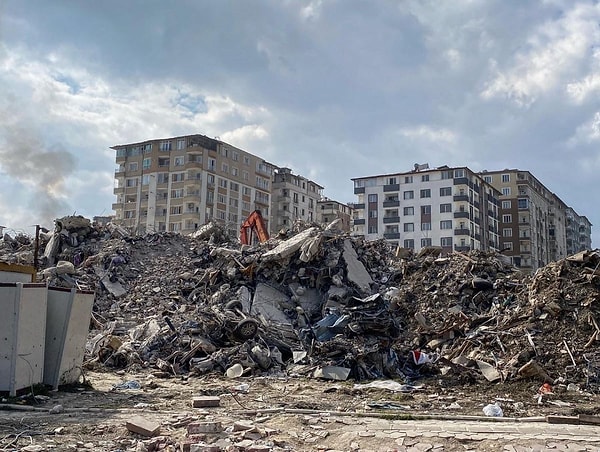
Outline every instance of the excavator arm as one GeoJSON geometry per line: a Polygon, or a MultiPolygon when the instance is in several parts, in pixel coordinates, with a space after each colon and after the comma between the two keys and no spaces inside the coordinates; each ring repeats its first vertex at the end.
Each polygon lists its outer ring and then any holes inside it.
{"type": "Polygon", "coordinates": [[[255,235],[260,243],[266,242],[270,238],[263,218],[260,210],[255,210],[245,220],[240,229],[240,242],[243,244],[252,244],[253,239],[253,235],[255,235]]]}

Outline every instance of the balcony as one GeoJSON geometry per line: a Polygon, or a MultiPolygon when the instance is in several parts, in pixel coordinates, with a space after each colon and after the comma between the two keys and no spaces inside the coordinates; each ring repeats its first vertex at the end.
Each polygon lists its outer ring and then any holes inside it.
{"type": "Polygon", "coordinates": [[[384,216],[383,219],[383,223],[399,223],[400,221],[400,217],[398,216],[384,216]]]}
{"type": "Polygon", "coordinates": [[[364,225],[365,223],[365,219],[354,219],[353,221],[354,225],[364,225]]]}
{"type": "Polygon", "coordinates": [[[470,230],[465,228],[460,228],[458,229],[454,229],[454,235],[458,235],[458,236],[462,235],[466,235],[469,236],[470,234],[470,230]]]}
{"type": "Polygon", "coordinates": [[[469,196],[466,194],[461,194],[457,195],[454,195],[453,197],[453,201],[458,202],[462,202],[460,201],[467,202],[469,201],[469,196]]]}
{"type": "Polygon", "coordinates": [[[454,185],[462,185],[469,184],[468,178],[466,177],[462,177],[460,178],[454,178],[454,185]]]}
{"type": "Polygon", "coordinates": [[[454,218],[469,218],[469,212],[463,211],[456,211],[458,212],[454,212],[454,218]]]}
{"type": "Polygon", "coordinates": [[[389,232],[383,234],[384,238],[389,240],[392,239],[399,239],[400,237],[400,233],[398,232],[389,232]]]}
{"type": "Polygon", "coordinates": [[[113,194],[117,195],[126,193],[125,192],[125,187],[115,187],[113,191],[113,194]]]}
{"type": "Polygon", "coordinates": [[[113,211],[122,210],[123,208],[123,203],[113,203],[111,207],[113,211]]]}
{"type": "Polygon", "coordinates": [[[360,209],[364,210],[365,208],[365,204],[363,203],[357,203],[359,204],[355,204],[354,207],[355,210],[362,210],[360,209]]]}
{"type": "Polygon", "coordinates": [[[466,252],[470,251],[470,246],[464,245],[454,245],[454,250],[458,252],[466,252]]]}
{"type": "Polygon", "coordinates": [[[202,161],[188,161],[185,165],[185,169],[201,169],[202,167],[202,161]]]}
{"type": "Polygon", "coordinates": [[[480,202],[478,201],[473,201],[473,204],[475,208],[480,209],[480,202]]]}
{"type": "Polygon", "coordinates": [[[364,194],[365,192],[365,187],[355,187],[354,190],[354,194],[364,194]]]}
{"type": "Polygon", "coordinates": [[[115,172],[115,178],[124,177],[126,173],[125,169],[116,169],[115,172]]]}
{"type": "Polygon", "coordinates": [[[479,217],[475,217],[474,220],[475,224],[480,225],[481,223],[481,219],[479,217]]]}
{"type": "Polygon", "coordinates": [[[390,201],[384,201],[383,203],[383,207],[386,208],[396,207],[400,206],[400,201],[398,200],[392,200],[390,201]]]}
{"type": "Polygon", "coordinates": [[[481,241],[481,235],[476,233],[477,234],[474,234],[475,241],[476,240],[481,241]]]}
{"type": "Polygon", "coordinates": [[[391,184],[389,185],[384,185],[383,187],[383,191],[386,192],[398,192],[400,187],[399,184],[391,184]]]}

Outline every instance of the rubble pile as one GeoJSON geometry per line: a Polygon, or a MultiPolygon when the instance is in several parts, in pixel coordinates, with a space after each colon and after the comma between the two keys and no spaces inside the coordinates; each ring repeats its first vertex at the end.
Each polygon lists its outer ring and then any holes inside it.
{"type": "MultiPolygon", "coordinates": [[[[442,254],[439,248],[426,248],[416,255],[406,250],[392,250],[385,241],[365,241],[338,231],[334,226],[305,225],[262,244],[247,246],[229,238],[219,225],[211,222],[189,237],[170,232],[132,236],[117,226],[96,227],[80,216],[57,219],[54,233],[41,234],[40,278],[53,285],[96,290],[92,330],[87,348],[88,366],[102,365],[114,368],[150,367],[157,375],[220,373],[232,376],[272,373],[309,376],[339,380],[353,379],[400,378],[408,381],[429,375],[452,382],[499,382],[524,378],[550,382],[589,383],[598,361],[594,353],[600,334],[597,312],[600,253],[586,252],[549,265],[530,276],[523,275],[501,254],[479,252],[442,254]]],[[[0,259],[9,262],[32,254],[33,240],[10,238],[0,242],[0,259]]]]}

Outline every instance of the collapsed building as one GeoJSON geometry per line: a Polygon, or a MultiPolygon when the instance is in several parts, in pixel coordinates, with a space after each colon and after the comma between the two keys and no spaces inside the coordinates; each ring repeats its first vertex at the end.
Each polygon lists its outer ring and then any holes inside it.
{"type": "MultiPolygon", "coordinates": [[[[336,221],[327,227],[311,224],[295,225],[286,237],[278,237],[253,246],[242,246],[217,224],[209,223],[190,236],[166,232],[132,236],[116,225],[96,226],[80,216],[57,219],[54,232],[40,233],[38,279],[54,285],[96,291],[85,365],[122,369],[146,368],[157,375],[196,375],[216,372],[229,375],[284,374],[341,380],[391,378],[412,382],[432,375],[450,385],[534,379],[544,382],[574,382],[595,390],[598,384],[598,359],[595,352],[600,333],[598,314],[600,252],[586,251],[540,268],[534,275],[523,275],[502,254],[477,251],[442,253],[440,248],[428,247],[415,254],[404,249],[394,250],[384,240],[366,241],[338,229],[336,221]]],[[[6,236],[0,244],[0,261],[33,265],[36,239],[6,236]]]]}

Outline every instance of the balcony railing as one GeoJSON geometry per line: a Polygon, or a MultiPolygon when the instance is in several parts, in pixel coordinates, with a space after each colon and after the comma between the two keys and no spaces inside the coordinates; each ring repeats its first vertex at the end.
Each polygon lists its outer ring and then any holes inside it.
{"type": "Polygon", "coordinates": [[[389,232],[383,234],[385,239],[399,239],[400,237],[400,233],[398,232],[389,232]]]}
{"type": "Polygon", "coordinates": [[[454,235],[470,235],[470,230],[465,228],[459,228],[454,230],[454,235]]]}
{"type": "Polygon", "coordinates": [[[389,201],[385,201],[383,202],[383,206],[384,208],[397,207],[400,205],[400,201],[398,200],[391,200],[389,201]]]}
{"type": "Polygon", "coordinates": [[[400,221],[400,217],[398,216],[384,216],[383,219],[383,223],[399,223],[400,221]]]}

